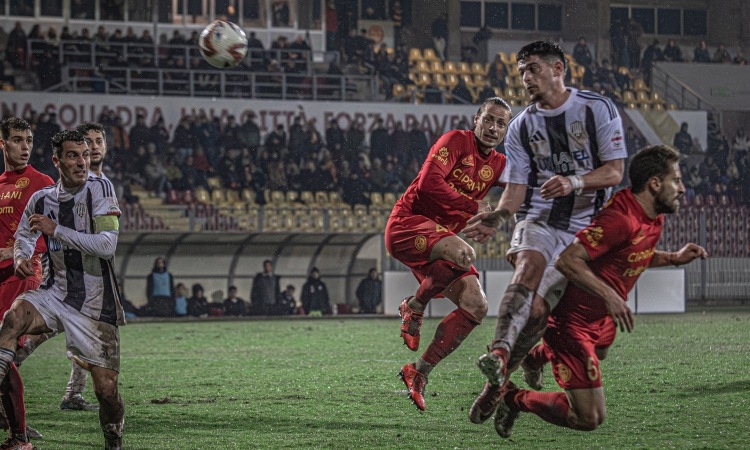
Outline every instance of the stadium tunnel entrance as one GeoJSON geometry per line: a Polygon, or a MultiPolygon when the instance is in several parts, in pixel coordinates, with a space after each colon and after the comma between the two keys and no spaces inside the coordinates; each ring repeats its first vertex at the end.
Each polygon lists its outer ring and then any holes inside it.
{"type": "Polygon", "coordinates": [[[157,257],[166,257],[169,271],[173,276],[174,284],[183,283],[190,290],[193,284],[200,282],[209,301],[224,301],[229,286],[236,286],[240,297],[249,302],[253,279],[257,273],[262,271],[264,260],[272,260],[275,274],[281,277],[281,289],[290,284],[296,287],[295,297],[299,300],[302,287],[314,266],[319,270],[321,280],[327,285],[331,305],[344,303],[353,307],[358,305],[355,293],[359,281],[374,267],[380,272],[386,254],[382,233],[353,234],[273,233],[240,234],[232,233],[155,233],[120,233],[116,255],[117,276],[123,285],[125,297],[138,307],[146,304],[146,280],[157,257]]]}

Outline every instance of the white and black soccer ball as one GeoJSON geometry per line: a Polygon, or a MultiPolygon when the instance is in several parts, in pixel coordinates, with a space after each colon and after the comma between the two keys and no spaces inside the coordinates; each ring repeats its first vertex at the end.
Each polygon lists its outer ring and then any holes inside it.
{"type": "Polygon", "coordinates": [[[247,55],[248,45],[246,34],[238,25],[228,21],[216,20],[207,26],[200,35],[198,44],[201,53],[205,60],[213,66],[220,68],[230,68],[239,65],[247,55]]]}

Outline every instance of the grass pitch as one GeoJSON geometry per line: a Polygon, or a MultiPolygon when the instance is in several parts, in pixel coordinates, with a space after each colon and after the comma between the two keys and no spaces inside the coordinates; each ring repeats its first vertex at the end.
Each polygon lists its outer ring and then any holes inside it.
{"type": "MultiPolygon", "coordinates": [[[[426,389],[427,410],[419,413],[407,398],[403,384],[396,376],[400,366],[419,356],[404,347],[398,334],[399,319],[335,319],[134,323],[121,328],[122,352],[121,392],[126,405],[125,449],[391,448],[460,449],[508,448],[527,449],[687,449],[748,448],[750,435],[750,309],[743,312],[693,312],[681,315],[637,315],[633,334],[620,334],[602,367],[609,417],[598,430],[587,433],[558,428],[530,414],[522,414],[509,441],[496,435],[491,420],[480,426],[468,422],[468,409],[485,381],[474,364],[493,334],[495,318],[489,318],[452,355],[433,371],[426,389]]],[[[38,449],[102,449],[103,441],[96,412],[60,412],[59,405],[71,367],[64,356],[64,336],[58,336],[38,349],[20,369],[25,380],[28,421],[46,437],[33,442],[38,449]]],[[[425,348],[439,321],[425,320],[422,347],[425,348]]],[[[559,389],[546,370],[546,389],[559,389]]],[[[83,395],[94,400],[90,384],[83,395]]],[[[519,373],[512,378],[522,384],[519,373]]]]}

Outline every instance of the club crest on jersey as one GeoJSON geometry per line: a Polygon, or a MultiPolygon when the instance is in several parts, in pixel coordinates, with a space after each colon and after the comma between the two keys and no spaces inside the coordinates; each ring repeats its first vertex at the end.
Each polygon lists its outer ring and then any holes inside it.
{"type": "Polygon", "coordinates": [[[461,161],[462,166],[463,165],[468,166],[474,166],[473,158],[474,157],[470,155],[466,157],[461,161]]]}
{"type": "Polygon", "coordinates": [[[483,165],[479,172],[479,176],[481,180],[487,182],[493,179],[494,175],[494,171],[492,167],[488,165],[483,165]]]}
{"type": "Polygon", "coordinates": [[[595,227],[591,228],[583,229],[583,233],[589,243],[592,247],[596,247],[599,243],[603,237],[603,229],[600,227],[595,227]]]}
{"type": "Polygon", "coordinates": [[[425,236],[420,235],[415,238],[415,249],[421,252],[425,251],[427,246],[427,240],[425,236]]]}
{"type": "Polygon", "coordinates": [[[87,209],[85,204],[83,203],[77,203],[74,207],[74,211],[77,216],[82,218],[85,216],[87,209]]]}
{"type": "Polygon", "coordinates": [[[18,189],[22,189],[28,186],[30,182],[29,178],[23,177],[16,181],[15,186],[18,189]]]}
{"type": "Polygon", "coordinates": [[[574,121],[571,125],[571,133],[575,138],[579,139],[583,136],[584,132],[583,122],[579,121],[574,121]]]}
{"type": "Polygon", "coordinates": [[[571,369],[566,365],[561,363],[557,365],[557,371],[560,378],[563,382],[568,382],[571,378],[571,369]]]}
{"type": "Polygon", "coordinates": [[[449,150],[445,147],[441,147],[436,154],[433,154],[433,158],[435,158],[444,165],[448,165],[448,160],[449,150]]]}

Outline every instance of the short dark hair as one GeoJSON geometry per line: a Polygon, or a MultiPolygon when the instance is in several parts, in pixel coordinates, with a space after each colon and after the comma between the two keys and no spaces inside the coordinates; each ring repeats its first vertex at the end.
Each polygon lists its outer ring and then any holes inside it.
{"type": "Polygon", "coordinates": [[[83,134],[76,130],[64,130],[55,134],[52,138],[52,144],[53,154],[59,158],[61,156],[62,144],[67,141],[80,142],[85,142],[85,138],[83,134]]]}
{"type": "Polygon", "coordinates": [[[517,62],[528,58],[529,56],[536,55],[552,63],[556,60],[560,60],[564,66],[564,73],[566,73],[568,69],[568,64],[564,52],[560,46],[552,42],[546,41],[535,41],[521,48],[521,49],[516,55],[517,62]]]}
{"type": "Polygon", "coordinates": [[[2,135],[2,139],[5,140],[9,139],[10,137],[11,130],[23,131],[31,130],[30,124],[26,120],[16,117],[12,116],[4,119],[0,124],[0,131],[2,135]]]}
{"type": "Polygon", "coordinates": [[[106,137],[106,133],[104,128],[102,124],[94,122],[83,122],[76,127],[76,131],[78,131],[85,136],[89,131],[93,131],[101,133],[102,137],[106,137]]]}
{"type": "Polygon", "coordinates": [[[642,148],[632,158],[630,162],[629,172],[629,176],[632,192],[637,193],[641,192],[645,190],[649,179],[655,176],[662,179],[671,171],[671,164],[680,161],[680,154],[674,149],[666,145],[655,145],[642,148]]]}
{"type": "Polygon", "coordinates": [[[507,102],[503,99],[499,97],[489,97],[483,101],[480,105],[478,110],[476,114],[480,115],[484,109],[491,105],[498,105],[511,112],[511,108],[507,102]]]}

